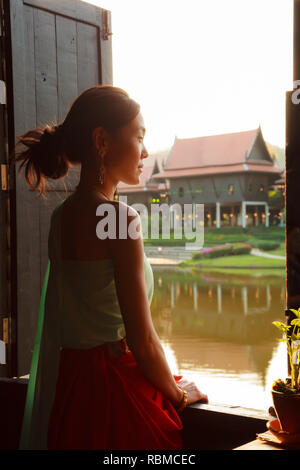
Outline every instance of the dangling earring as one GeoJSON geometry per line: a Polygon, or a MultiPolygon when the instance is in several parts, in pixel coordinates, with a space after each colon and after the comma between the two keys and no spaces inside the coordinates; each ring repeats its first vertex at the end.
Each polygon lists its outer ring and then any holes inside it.
{"type": "Polygon", "coordinates": [[[101,160],[101,164],[100,169],[98,176],[98,181],[102,184],[104,184],[104,168],[103,161],[106,154],[106,152],[104,148],[102,147],[99,151],[99,155],[101,160]]]}

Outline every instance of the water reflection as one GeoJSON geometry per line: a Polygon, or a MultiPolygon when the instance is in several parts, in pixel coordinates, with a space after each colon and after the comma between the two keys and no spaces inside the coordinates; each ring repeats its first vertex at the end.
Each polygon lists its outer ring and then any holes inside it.
{"type": "Polygon", "coordinates": [[[272,324],[273,320],[283,320],[285,304],[285,288],[284,271],[280,277],[251,277],[189,272],[182,270],[170,270],[153,267],[155,283],[155,291],[151,307],[153,321],[164,346],[165,351],[173,372],[191,378],[197,382],[200,388],[209,393],[210,401],[266,410],[271,405],[270,389],[272,381],[286,374],[286,362],[285,349],[280,347],[278,330],[272,324]]]}

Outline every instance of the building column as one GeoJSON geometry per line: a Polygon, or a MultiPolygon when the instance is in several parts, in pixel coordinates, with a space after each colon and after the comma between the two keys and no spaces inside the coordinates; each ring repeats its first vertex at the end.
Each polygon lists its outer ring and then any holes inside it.
{"type": "Polygon", "coordinates": [[[269,227],[269,217],[268,212],[269,214],[269,208],[268,203],[265,203],[265,226],[268,227],[269,227]]]}
{"type": "Polygon", "coordinates": [[[246,228],[247,223],[246,216],[246,201],[242,201],[242,227],[245,228],[246,228]]]}
{"type": "Polygon", "coordinates": [[[220,202],[216,202],[216,227],[219,228],[221,227],[221,221],[220,206],[220,202]]]}

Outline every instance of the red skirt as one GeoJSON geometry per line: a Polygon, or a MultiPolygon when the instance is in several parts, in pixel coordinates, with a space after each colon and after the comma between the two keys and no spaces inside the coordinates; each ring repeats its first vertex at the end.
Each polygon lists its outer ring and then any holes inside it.
{"type": "MultiPolygon", "coordinates": [[[[133,355],[128,349],[124,340],[120,341],[122,350],[120,356],[114,357],[107,344],[88,349],[62,349],[60,353],[60,364],[55,397],[48,426],[48,449],[70,450],[74,449],[97,450],[101,449],[110,450],[165,450],[182,449],[182,439],[181,435],[182,423],[178,414],[169,400],[144,377],[133,355]]],[[[175,380],[179,380],[182,376],[174,376],[175,380]]]]}

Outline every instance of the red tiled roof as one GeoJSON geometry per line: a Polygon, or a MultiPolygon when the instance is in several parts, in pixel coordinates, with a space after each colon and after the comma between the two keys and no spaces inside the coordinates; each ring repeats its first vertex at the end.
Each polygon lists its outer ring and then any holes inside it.
{"type": "Polygon", "coordinates": [[[174,178],[223,173],[232,173],[249,171],[279,174],[281,171],[274,166],[272,162],[264,161],[246,160],[260,129],[260,128],[253,130],[235,133],[183,139],[176,139],[173,147],[170,153],[163,171],[154,175],[152,179],[161,178],[174,178]]]}
{"type": "Polygon", "coordinates": [[[165,170],[189,168],[195,168],[228,164],[233,164],[240,163],[245,161],[247,152],[250,150],[259,129],[228,134],[215,135],[184,139],[177,139],[174,144],[165,166],[165,170]]]}

